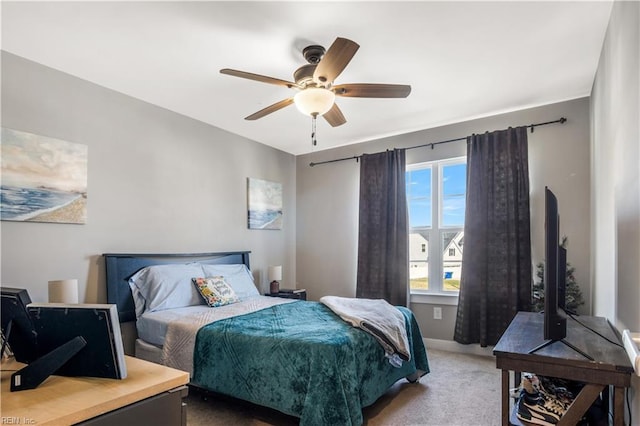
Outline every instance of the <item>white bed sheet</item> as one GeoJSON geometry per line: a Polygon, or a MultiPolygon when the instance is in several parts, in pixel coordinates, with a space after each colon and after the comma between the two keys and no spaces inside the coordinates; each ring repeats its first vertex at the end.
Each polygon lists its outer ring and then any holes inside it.
{"type": "Polygon", "coordinates": [[[199,305],[197,306],[192,306],[145,313],[139,317],[136,323],[138,337],[146,342],[156,346],[163,346],[168,326],[173,321],[179,321],[185,317],[196,316],[203,316],[213,309],[205,305],[199,305]]]}

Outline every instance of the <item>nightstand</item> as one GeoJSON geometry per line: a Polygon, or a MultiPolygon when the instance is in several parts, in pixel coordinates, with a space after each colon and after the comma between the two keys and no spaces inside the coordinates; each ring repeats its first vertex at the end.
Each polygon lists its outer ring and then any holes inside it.
{"type": "Polygon", "coordinates": [[[277,293],[265,294],[265,296],[285,298],[303,300],[307,300],[307,294],[305,289],[293,290],[282,289],[277,293]]]}

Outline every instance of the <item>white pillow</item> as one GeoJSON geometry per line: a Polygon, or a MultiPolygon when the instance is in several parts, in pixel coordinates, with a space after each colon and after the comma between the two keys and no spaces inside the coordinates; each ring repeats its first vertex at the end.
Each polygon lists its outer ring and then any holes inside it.
{"type": "Polygon", "coordinates": [[[255,296],[260,294],[255,285],[252,274],[244,264],[219,264],[221,265],[207,264],[201,264],[205,277],[209,277],[222,276],[227,283],[232,287],[239,299],[244,299],[248,297],[255,296]]]}
{"type": "Polygon", "coordinates": [[[203,276],[203,270],[200,263],[194,263],[185,264],[171,264],[150,266],[142,269],[132,276],[129,280],[130,287],[135,288],[132,292],[136,306],[136,314],[163,310],[205,304],[202,298],[192,283],[192,278],[203,276]],[[140,299],[144,299],[144,308],[139,310],[140,299]]]}

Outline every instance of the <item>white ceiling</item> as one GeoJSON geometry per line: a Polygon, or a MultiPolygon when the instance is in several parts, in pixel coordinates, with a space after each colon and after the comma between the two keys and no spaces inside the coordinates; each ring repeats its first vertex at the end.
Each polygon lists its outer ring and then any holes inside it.
{"type": "Polygon", "coordinates": [[[496,2],[266,2],[2,2],[2,49],[9,52],[296,155],[500,113],[589,95],[611,10],[611,2],[500,1],[496,2]],[[226,67],[293,81],[292,71],[306,63],[300,50],[311,43],[328,47],[339,36],[353,40],[362,46],[335,83],[385,83],[410,84],[413,90],[407,99],[336,98],[348,122],[334,129],[320,118],[317,128],[318,147],[311,149],[311,120],[291,106],[253,122],[243,118],[293,94],[295,90],[220,74],[219,70],[226,67]]]}

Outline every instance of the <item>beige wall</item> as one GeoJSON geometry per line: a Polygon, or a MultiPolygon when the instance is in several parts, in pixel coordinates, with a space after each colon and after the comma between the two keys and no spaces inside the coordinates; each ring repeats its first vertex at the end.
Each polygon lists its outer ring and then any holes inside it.
{"type": "Polygon", "coordinates": [[[14,222],[1,221],[1,285],[27,288],[34,301],[47,301],[47,281],[52,279],[77,278],[80,284],[80,300],[86,302],[106,302],[105,275],[101,254],[107,252],[209,252],[235,250],[251,250],[252,270],[263,293],[268,287],[266,272],[268,265],[283,264],[283,285],[291,285],[295,279],[295,160],[294,156],[40,65],[4,52],[2,58],[2,126],[87,145],[88,149],[88,217],[85,225],[14,222]],[[281,231],[247,230],[246,180],[249,176],[283,183],[284,197],[284,225],[281,231]]]}
{"type": "MultiPolygon", "coordinates": [[[[594,292],[594,314],[607,317],[620,331],[626,329],[640,333],[640,85],[640,3],[616,1],[613,8],[592,92],[591,105],[592,138],[591,143],[592,159],[591,164],[593,184],[592,189],[592,281],[594,292]]],[[[640,377],[634,376],[631,409],[634,425],[640,418],[640,377]]]]}
{"type": "MultiPolygon", "coordinates": [[[[307,288],[309,297],[316,300],[327,294],[354,296],[356,280],[359,164],[352,160],[309,167],[309,163],[376,152],[389,148],[408,147],[466,136],[475,133],[553,120],[563,117],[568,119],[567,123],[539,127],[529,134],[529,149],[533,258],[534,264],[543,260],[544,242],[543,192],[548,185],[558,196],[561,216],[561,233],[569,237],[568,259],[576,269],[575,274],[586,302],[583,312],[588,314],[590,303],[590,253],[589,102],[587,98],[574,100],[480,119],[374,141],[315,153],[297,157],[297,272],[298,286],[307,288]]],[[[419,321],[425,338],[452,340],[457,306],[443,305],[443,320],[433,320],[433,305],[412,302],[411,306],[419,321]]],[[[466,154],[465,141],[436,146],[434,150],[426,148],[407,150],[407,164],[461,156],[466,154]]]]}

